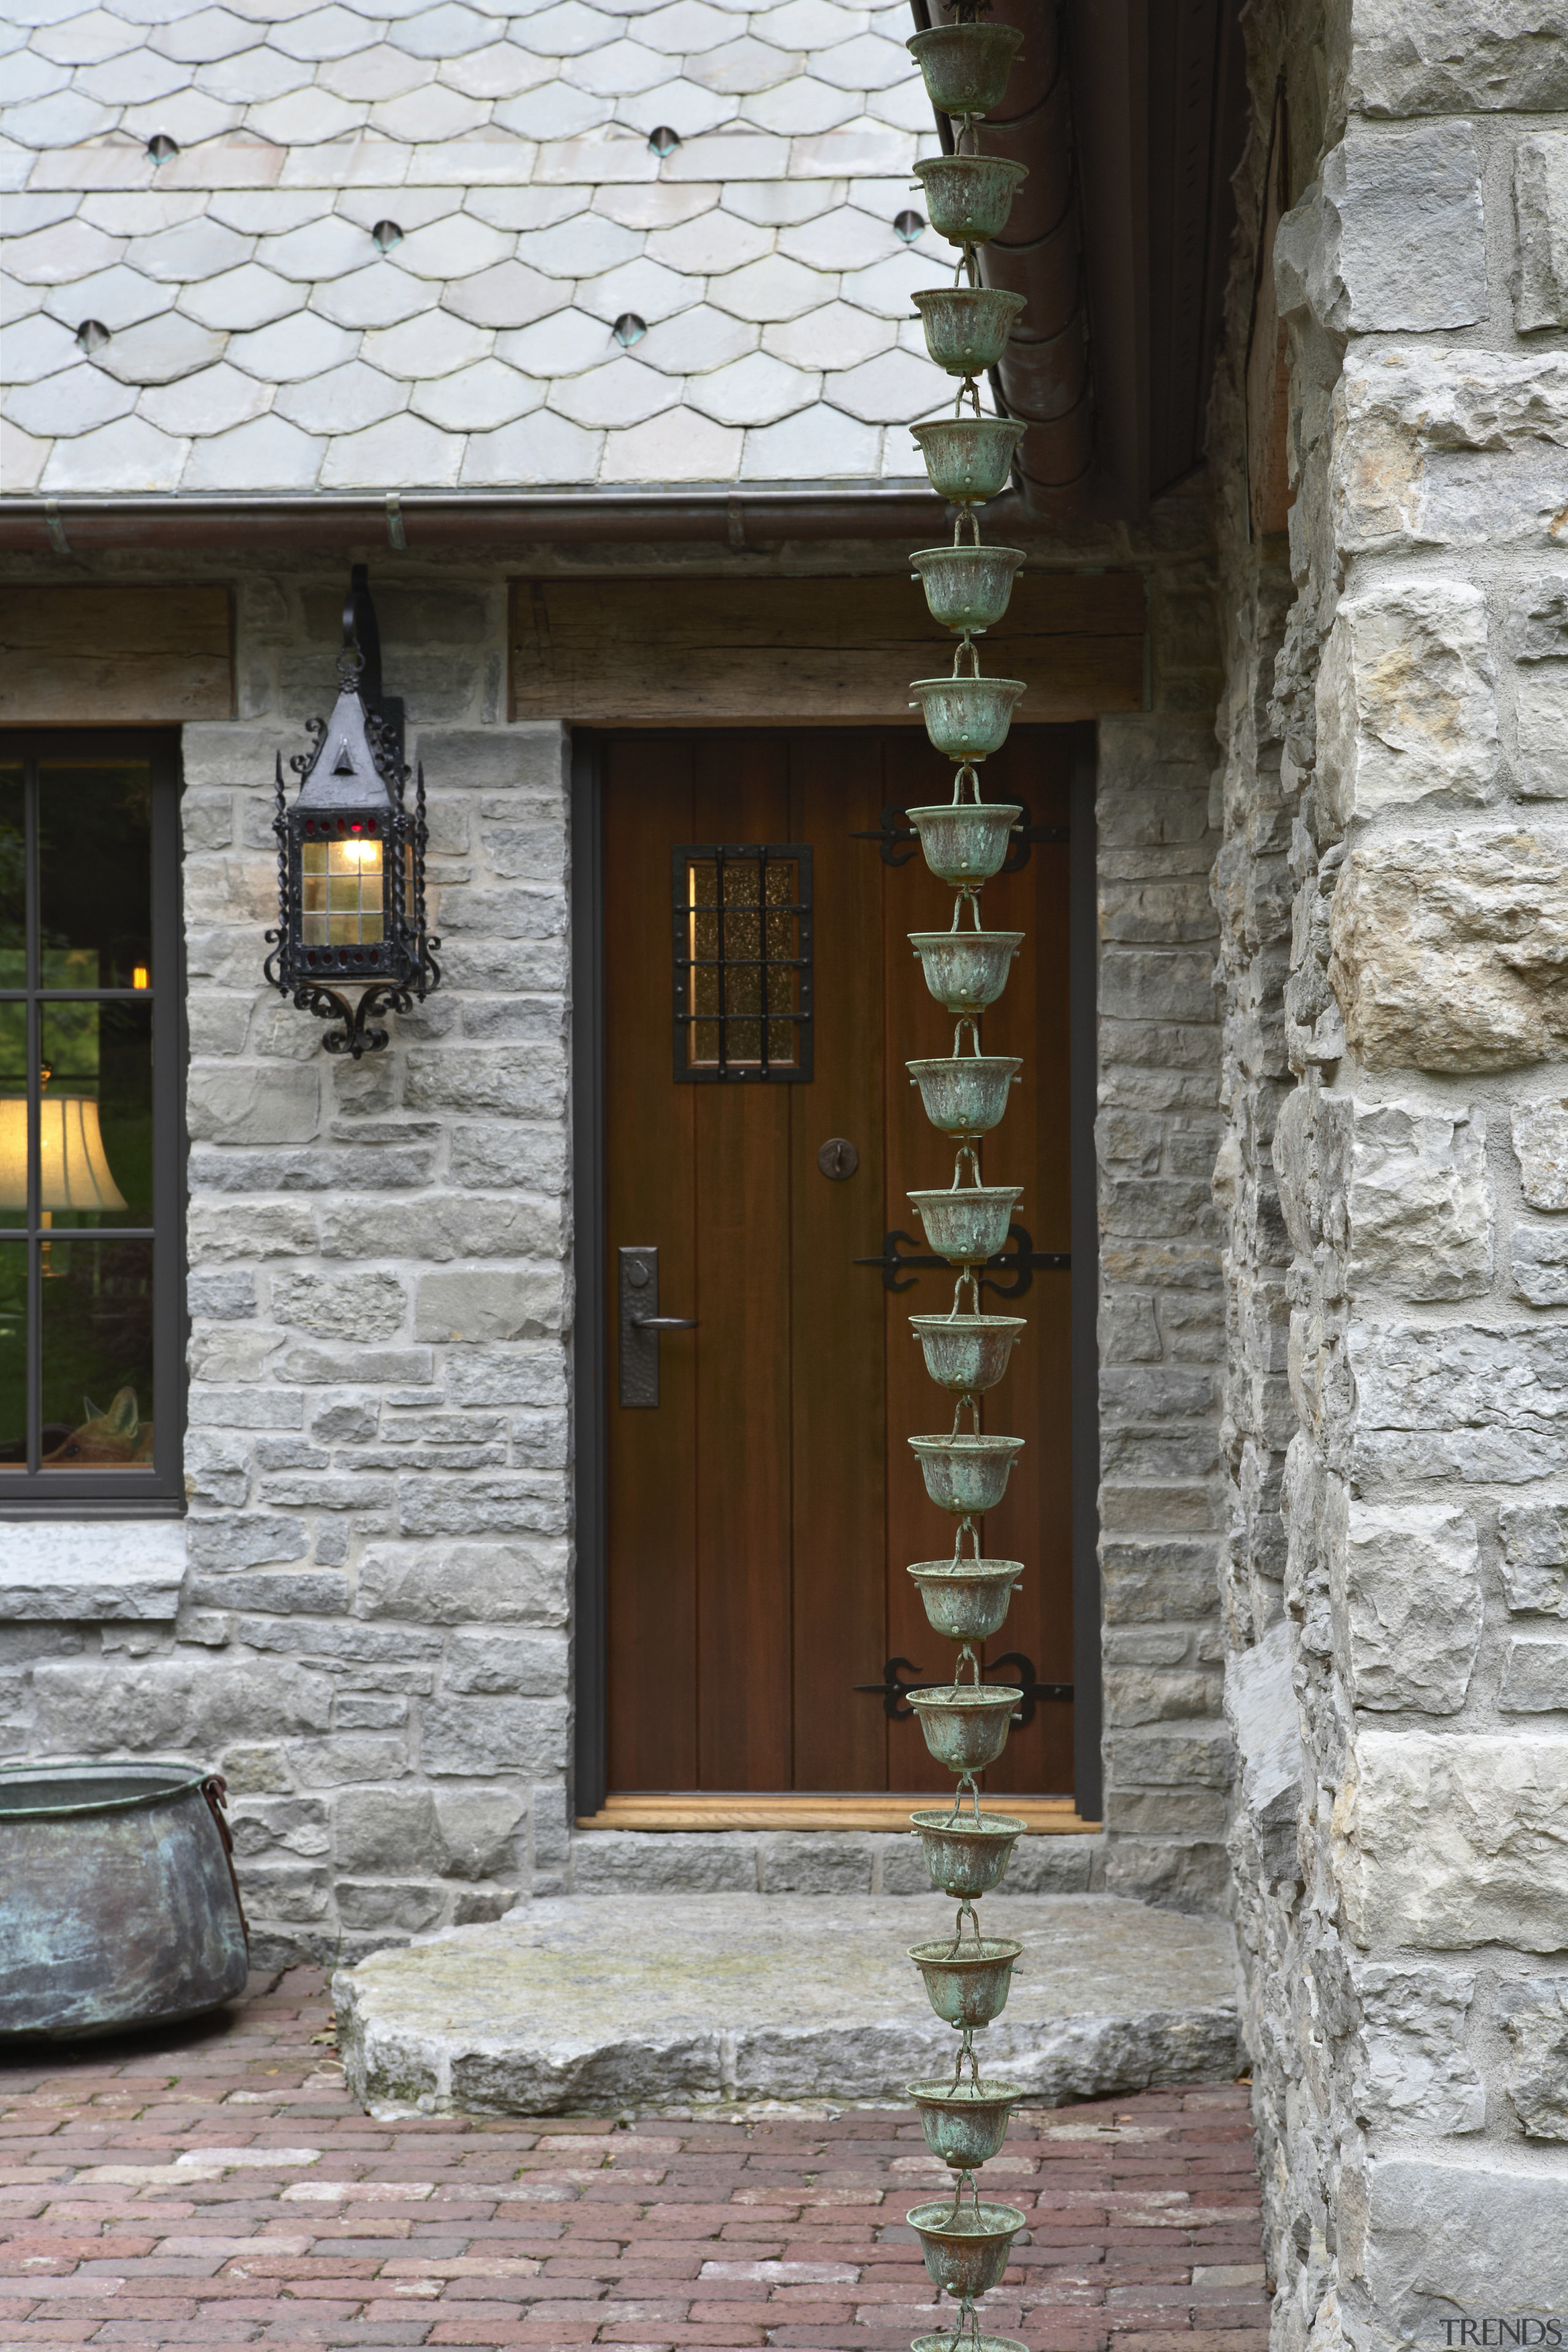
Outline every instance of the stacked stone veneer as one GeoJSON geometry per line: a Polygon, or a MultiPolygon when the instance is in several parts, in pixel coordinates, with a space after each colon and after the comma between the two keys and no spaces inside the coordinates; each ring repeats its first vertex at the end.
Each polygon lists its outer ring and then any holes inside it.
{"type": "MultiPolygon", "coordinates": [[[[1221,866],[1227,1129],[1216,1187],[1229,1216],[1227,1705],[1243,1759],[1235,1835],[1280,2347],[1446,2342],[1445,2323],[1504,2315],[1568,2308],[1568,563],[1560,551],[1568,434],[1568,53],[1559,10],[1375,0],[1369,6],[1263,9],[1252,22],[1258,129],[1242,182],[1260,215],[1264,141],[1279,74],[1289,97],[1296,175],[1274,262],[1292,362],[1289,542],[1247,543],[1245,486],[1234,466],[1224,520],[1229,670],[1221,866]]],[[[1241,257],[1233,380],[1218,400],[1219,437],[1239,460],[1239,367],[1252,272],[1241,257]]]]}
{"type": "MultiPolygon", "coordinates": [[[[184,889],[189,1001],[190,1516],[181,1524],[36,1523],[0,1529],[0,1733],[10,1754],[180,1754],[227,1774],[244,1891],[262,1955],[353,1953],[563,1887],[916,1893],[927,1884],[909,1840],[889,1836],[578,1833],[572,1830],[571,1273],[568,739],[558,726],[505,724],[506,577],[562,561],[524,549],[490,567],[387,551],[371,558],[390,688],[407,698],[411,748],[426,764],[443,987],[358,1069],[321,1052],[321,1026],[260,986],[261,934],[276,912],[272,757],[302,748],[304,718],[330,707],[342,571],[315,560],[266,572],[213,558],[11,559],[13,579],[230,578],[236,582],[240,719],[184,730],[184,889]]],[[[1193,1906],[1216,1899],[1224,1768],[1214,1575],[1219,1270],[1196,1171],[1211,1156],[1217,1037],[1205,883],[1214,665],[1207,504],[1195,495],[1173,502],[1144,541],[1101,533],[1033,559],[1137,564],[1149,575],[1154,710],[1105,723],[1100,772],[1103,973],[1108,1836],[1028,1839],[1012,1874],[1019,1888],[1069,1892],[1098,1885],[1193,1906]]],[[[784,550],[780,570],[903,569],[902,549],[784,550]]],[[[768,569],[697,549],[629,556],[641,568],[768,569]]]]}

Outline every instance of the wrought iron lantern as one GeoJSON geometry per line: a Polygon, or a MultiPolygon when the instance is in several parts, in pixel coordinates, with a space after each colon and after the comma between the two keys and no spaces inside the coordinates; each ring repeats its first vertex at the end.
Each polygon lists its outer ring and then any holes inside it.
{"type": "Polygon", "coordinates": [[[312,747],[289,762],[302,781],[293,806],[287,806],[281,755],[277,761],[274,832],[279,846],[279,922],[267,936],[266,979],[300,1009],[342,1024],[325,1033],[326,1049],[358,1059],[386,1045],[389,1033],[375,1019],[386,1011],[405,1012],[440,983],[435,951],[441,944],[426,929],[425,787],[422,764],[415,773],[412,809],[405,797],[412,772],[403,759],[403,705],[381,694],[379,638],[364,567],[355,566],[343,608],[338,698],[330,719],[307,721],[312,747]],[[364,983],[355,1004],[342,991],[364,983]]]}

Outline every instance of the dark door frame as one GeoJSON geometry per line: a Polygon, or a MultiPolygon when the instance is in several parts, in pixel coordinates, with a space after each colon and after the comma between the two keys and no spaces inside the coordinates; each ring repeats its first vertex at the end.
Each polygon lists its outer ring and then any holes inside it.
{"type": "MultiPolygon", "coordinates": [[[[579,1816],[600,1811],[607,1792],[607,1359],[605,1312],[602,734],[576,730],[573,738],[571,784],[571,1037],[574,1197],[573,1466],[575,1557],[570,1664],[574,1701],[573,1813],[579,1816]]],[[[1096,742],[1093,723],[1075,723],[1069,847],[1069,1098],[1071,1191],[1072,1558],[1075,1701],[1075,1804],[1081,1818],[1099,1819],[1101,1806],[1101,1597],[1098,1558],[1099,1413],[1097,1325],[1099,1297],[1098,1174],[1094,1143],[1098,1073],[1098,982],[1096,742]]]]}

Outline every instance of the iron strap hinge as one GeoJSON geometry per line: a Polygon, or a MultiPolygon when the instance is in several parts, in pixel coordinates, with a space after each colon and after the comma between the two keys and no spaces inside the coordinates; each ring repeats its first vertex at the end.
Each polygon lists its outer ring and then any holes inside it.
{"type": "MultiPolygon", "coordinates": [[[[1021,1704],[1016,1720],[1021,1729],[1028,1725],[1041,1703],[1071,1703],[1074,1697],[1074,1685],[1039,1681],[1034,1663],[1024,1654],[1012,1651],[982,1666],[981,1677],[984,1682],[1006,1685],[1011,1679],[1001,1669],[1016,1667],[1021,1704]]],[[[880,1694],[885,1716],[893,1720],[910,1719],[915,1711],[904,1702],[909,1692],[927,1686],[917,1665],[900,1655],[886,1661],[880,1681],[852,1686],[857,1693],[880,1694]],[[915,1678],[907,1682],[900,1678],[903,1673],[915,1678]]]]}
{"type": "MultiPolygon", "coordinates": [[[[1016,1223],[1009,1227],[1008,1237],[1014,1247],[992,1257],[985,1265],[995,1273],[1011,1273],[1015,1279],[1004,1284],[983,1274],[981,1286],[1005,1300],[1022,1297],[1030,1290],[1035,1272],[1070,1270],[1070,1254],[1037,1251],[1026,1230],[1016,1223]]],[[[915,1253],[913,1237],[900,1228],[884,1234],[881,1253],[876,1256],[855,1258],[854,1265],[880,1266],[884,1289],[897,1294],[912,1287],[915,1272],[929,1270],[958,1271],[948,1259],[935,1255],[915,1253]],[[898,1279],[901,1269],[908,1269],[908,1279],[898,1279]]]]}

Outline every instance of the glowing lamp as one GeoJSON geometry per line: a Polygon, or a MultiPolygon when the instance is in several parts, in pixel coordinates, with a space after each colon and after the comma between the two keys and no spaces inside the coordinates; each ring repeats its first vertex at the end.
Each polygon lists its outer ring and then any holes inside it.
{"type": "MultiPolygon", "coordinates": [[[[102,1144],[98,1101],[83,1096],[45,1094],[39,1104],[39,1205],[47,1221],[53,1211],[122,1210],[127,1205],[114,1181],[102,1144]]],[[[0,1099],[0,1207],[26,1209],[27,1203],[27,1106],[24,1098],[0,1099]]]]}

